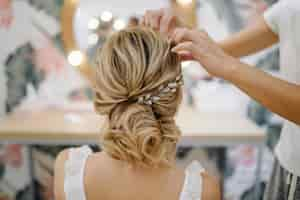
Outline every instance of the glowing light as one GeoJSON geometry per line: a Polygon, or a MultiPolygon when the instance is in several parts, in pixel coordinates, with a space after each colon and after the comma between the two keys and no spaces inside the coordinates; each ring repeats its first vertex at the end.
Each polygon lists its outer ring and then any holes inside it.
{"type": "Polygon", "coordinates": [[[83,55],[80,51],[76,50],[77,51],[73,51],[69,53],[68,58],[68,62],[73,66],[78,66],[82,63],[83,59],[83,55]]]}
{"type": "Polygon", "coordinates": [[[107,22],[111,21],[113,16],[111,12],[107,11],[104,11],[101,15],[101,19],[102,21],[107,22]]]}
{"type": "Polygon", "coordinates": [[[190,4],[194,1],[192,0],[176,0],[178,4],[183,5],[181,6],[185,6],[190,4]]]}
{"type": "Polygon", "coordinates": [[[91,18],[88,23],[88,28],[92,30],[93,30],[97,29],[100,24],[99,20],[96,18],[91,18]]]}
{"type": "Polygon", "coordinates": [[[99,37],[97,34],[94,33],[88,36],[88,43],[89,45],[93,45],[97,44],[99,37]]]}
{"type": "Polygon", "coordinates": [[[113,25],[113,28],[116,30],[120,30],[125,28],[126,26],[126,24],[124,20],[122,19],[119,19],[115,20],[115,21],[113,25]]]}

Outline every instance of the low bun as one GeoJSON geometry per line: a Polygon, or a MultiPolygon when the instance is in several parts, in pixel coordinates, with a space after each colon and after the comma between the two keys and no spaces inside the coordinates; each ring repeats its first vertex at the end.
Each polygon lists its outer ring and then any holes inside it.
{"type": "Polygon", "coordinates": [[[125,161],[129,163],[147,166],[170,165],[175,159],[176,145],[181,133],[175,123],[174,117],[176,113],[182,97],[182,91],[180,86],[178,77],[182,77],[181,73],[180,60],[177,55],[171,52],[171,44],[158,33],[148,28],[137,27],[133,28],[125,29],[112,35],[105,44],[97,56],[95,95],[94,105],[97,112],[102,115],[106,115],[107,119],[101,135],[101,143],[104,150],[111,156],[116,159],[125,161]],[[149,102],[149,97],[156,100],[149,102]]]}
{"type": "Polygon", "coordinates": [[[141,105],[137,103],[129,103],[125,102],[117,105],[109,117],[108,122],[108,126],[103,130],[102,139],[105,151],[107,152],[116,159],[126,161],[130,163],[141,164],[149,166],[156,166],[162,164],[167,164],[173,160],[174,156],[171,152],[175,152],[176,145],[180,131],[174,129],[174,120],[161,118],[162,119],[156,119],[155,115],[150,107],[145,105],[141,105]],[[174,132],[178,132],[178,136],[175,136],[174,132]]]}

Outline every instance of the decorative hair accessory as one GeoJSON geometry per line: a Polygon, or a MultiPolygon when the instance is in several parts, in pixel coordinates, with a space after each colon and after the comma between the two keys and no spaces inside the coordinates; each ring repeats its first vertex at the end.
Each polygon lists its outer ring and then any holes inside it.
{"type": "Polygon", "coordinates": [[[160,100],[161,96],[165,94],[170,92],[175,93],[179,87],[183,85],[183,79],[182,75],[180,75],[176,77],[175,81],[169,83],[165,85],[161,85],[158,90],[158,94],[156,95],[148,94],[144,96],[139,97],[138,99],[138,103],[148,105],[152,106],[151,105],[154,103],[160,100]]]}

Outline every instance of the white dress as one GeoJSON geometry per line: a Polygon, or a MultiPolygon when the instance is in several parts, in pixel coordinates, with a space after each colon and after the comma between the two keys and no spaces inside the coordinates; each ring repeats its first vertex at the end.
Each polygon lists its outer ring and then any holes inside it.
{"type": "MultiPolygon", "coordinates": [[[[69,151],[69,156],[66,162],[65,167],[64,190],[66,196],[66,200],[87,200],[85,195],[84,186],[84,174],[85,164],[87,159],[90,154],[92,154],[92,150],[87,146],[84,146],[79,148],[74,148],[69,151]]],[[[201,174],[205,171],[198,161],[194,161],[185,169],[185,178],[183,187],[180,196],[180,200],[201,200],[202,192],[202,182],[203,182],[201,174]]]]}

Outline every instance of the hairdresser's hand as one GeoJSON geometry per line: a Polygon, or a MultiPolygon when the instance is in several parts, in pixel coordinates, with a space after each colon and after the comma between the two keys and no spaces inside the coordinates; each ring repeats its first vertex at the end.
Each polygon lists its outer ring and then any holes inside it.
{"type": "Polygon", "coordinates": [[[141,21],[141,24],[147,26],[149,26],[156,30],[158,30],[163,34],[167,36],[170,36],[176,28],[182,27],[184,26],[182,22],[180,20],[174,13],[171,9],[161,9],[157,10],[147,10],[141,21]]]}
{"type": "Polygon", "coordinates": [[[236,62],[239,62],[232,57],[228,55],[212,40],[205,31],[187,29],[185,28],[179,28],[174,31],[171,37],[173,41],[177,44],[172,50],[172,51],[177,53],[185,59],[193,59],[200,62],[203,67],[212,75],[227,79],[226,78],[232,73],[236,62]]]}

